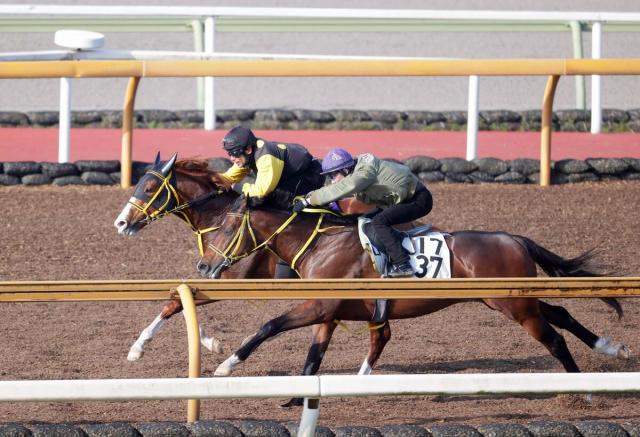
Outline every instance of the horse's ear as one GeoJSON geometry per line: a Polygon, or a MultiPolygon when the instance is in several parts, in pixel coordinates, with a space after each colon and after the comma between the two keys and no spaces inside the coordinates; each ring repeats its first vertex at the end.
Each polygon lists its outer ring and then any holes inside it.
{"type": "Polygon", "coordinates": [[[176,161],[177,157],[177,153],[174,153],[174,154],[165,164],[162,168],[160,172],[162,175],[166,177],[172,169],[176,161]]]}
{"type": "Polygon", "coordinates": [[[155,159],[154,166],[156,169],[159,166],[160,162],[160,151],[158,151],[155,159]]]}

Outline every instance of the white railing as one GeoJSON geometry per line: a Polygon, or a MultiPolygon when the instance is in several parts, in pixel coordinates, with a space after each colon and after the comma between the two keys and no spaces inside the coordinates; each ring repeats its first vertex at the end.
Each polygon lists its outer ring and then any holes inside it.
{"type": "MultiPolygon", "coordinates": [[[[181,25],[186,29],[191,28],[194,33],[195,50],[211,54],[216,52],[215,33],[221,29],[249,31],[277,30],[299,31],[330,30],[325,26],[334,25],[333,30],[374,30],[382,27],[388,31],[426,31],[479,30],[522,31],[524,25],[530,31],[571,30],[574,57],[583,58],[581,32],[592,30],[592,57],[597,60],[601,55],[603,29],[633,31],[640,30],[640,13],[614,12],[573,12],[434,10],[286,8],[208,7],[134,6],[74,6],[52,5],[0,5],[0,24],[5,24],[5,31],[16,31],[50,29],[51,23],[79,25],[90,24],[101,29],[114,30],[129,30],[137,25],[141,27],[148,22],[154,23],[147,30],[175,29],[181,25]],[[94,21],[104,20],[102,26],[94,21]],[[304,25],[300,25],[299,20],[304,20],[304,25]]],[[[478,78],[469,78],[467,159],[477,158],[477,125],[479,105],[478,78]]],[[[215,129],[215,98],[213,77],[206,77],[204,81],[204,127],[208,130],[215,129]]],[[[599,75],[592,79],[591,133],[599,133],[601,129],[601,83],[599,75]]],[[[586,109],[584,77],[576,76],[576,100],[578,109],[586,109]]],[[[68,92],[63,81],[63,91],[68,92]]],[[[69,139],[61,135],[61,140],[69,139]]]]}
{"type": "Polygon", "coordinates": [[[319,414],[319,399],[329,397],[370,396],[527,394],[588,393],[640,393],[640,378],[633,372],[616,373],[531,373],[376,375],[359,376],[349,375],[199,378],[83,380],[0,381],[0,401],[11,402],[128,401],[137,400],[205,399],[305,397],[305,403],[297,436],[314,436],[319,414]]]}

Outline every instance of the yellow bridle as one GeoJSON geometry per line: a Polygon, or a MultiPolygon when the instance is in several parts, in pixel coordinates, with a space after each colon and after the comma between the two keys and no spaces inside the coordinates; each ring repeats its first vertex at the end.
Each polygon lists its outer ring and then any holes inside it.
{"type": "MultiPolygon", "coordinates": [[[[203,229],[199,229],[194,225],[189,216],[183,211],[195,203],[201,200],[200,198],[187,202],[181,203],[181,199],[177,190],[171,183],[172,171],[166,176],[154,170],[148,170],[147,173],[159,178],[162,182],[156,191],[147,203],[141,206],[130,200],[128,203],[145,216],[146,224],[173,213],[185,222],[196,236],[200,257],[204,256],[204,248],[203,235],[207,233],[220,229],[220,226],[214,226],[203,229]],[[149,209],[163,191],[167,191],[167,199],[160,207],[149,214],[149,209]],[[176,205],[173,209],[167,209],[172,199],[175,199],[176,205]]],[[[213,191],[213,194],[221,194],[223,190],[213,191]]]]}

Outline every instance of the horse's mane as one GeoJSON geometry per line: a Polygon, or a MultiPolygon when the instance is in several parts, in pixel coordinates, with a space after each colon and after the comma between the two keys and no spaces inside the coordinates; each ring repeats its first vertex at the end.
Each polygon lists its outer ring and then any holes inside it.
{"type": "Polygon", "coordinates": [[[205,159],[199,159],[191,158],[189,159],[183,159],[176,161],[174,168],[177,172],[186,175],[195,179],[202,180],[208,184],[215,184],[218,188],[223,188],[227,190],[231,187],[231,183],[218,172],[211,170],[208,166],[208,161],[205,159]]]}

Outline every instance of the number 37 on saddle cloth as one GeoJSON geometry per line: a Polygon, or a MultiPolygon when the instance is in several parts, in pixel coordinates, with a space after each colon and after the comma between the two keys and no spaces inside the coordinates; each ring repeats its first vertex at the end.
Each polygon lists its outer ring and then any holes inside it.
{"type": "MultiPolygon", "coordinates": [[[[445,240],[445,233],[433,231],[431,225],[424,225],[407,231],[398,231],[394,229],[397,238],[402,240],[402,245],[409,255],[414,272],[414,277],[422,279],[434,278],[445,279],[451,278],[451,271],[450,252],[445,240]]],[[[376,237],[370,225],[371,219],[361,217],[358,221],[358,227],[359,235],[362,246],[370,255],[375,268],[380,273],[382,277],[386,277],[390,264],[384,251],[379,249],[380,245],[376,243],[376,237]]]]}

